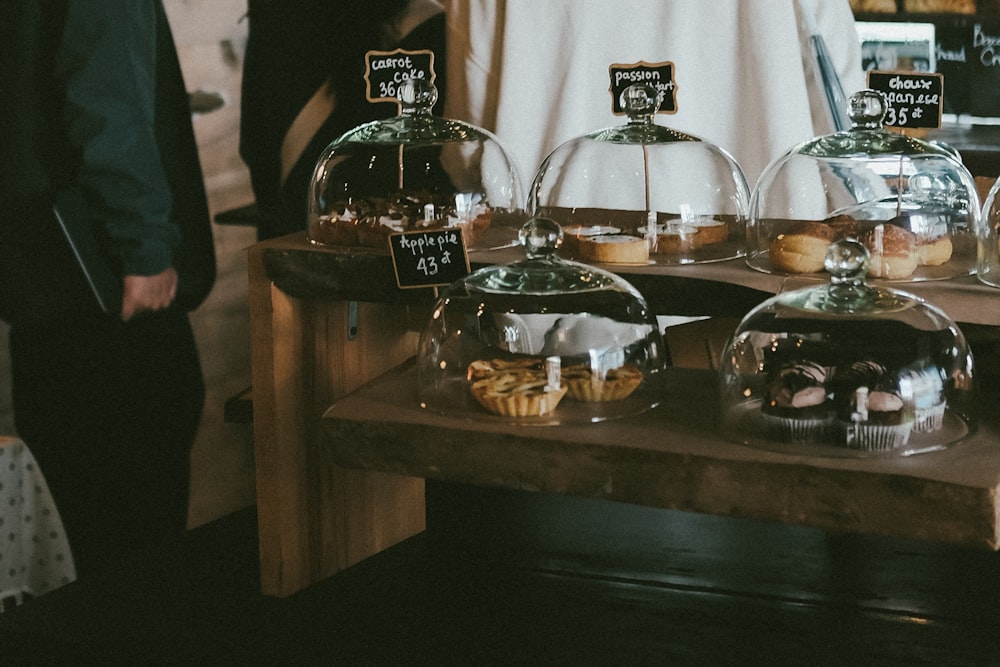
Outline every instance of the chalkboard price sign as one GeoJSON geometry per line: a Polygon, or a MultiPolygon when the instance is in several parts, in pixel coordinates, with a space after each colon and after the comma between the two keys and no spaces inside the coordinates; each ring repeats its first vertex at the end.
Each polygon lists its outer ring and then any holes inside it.
{"type": "Polygon", "coordinates": [[[439,229],[416,232],[407,232],[390,235],[390,248],[398,287],[403,288],[442,286],[447,285],[467,275],[470,270],[469,262],[461,229],[439,229]]]}
{"type": "Polygon", "coordinates": [[[619,115],[625,114],[621,104],[621,96],[625,89],[634,84],[648,84],[653,86],[663,95],[658,112],[672,114],[677,112],[676,97],[676,84],[674,80],[674,65],[670,62],[650,63],[640,61],[632,64],[612,64],[609,69],[611,83],[610,88],[613,104],[612,110],[614,114],[619,115]]]}
{"type": "Polygon", "coordinates": [[[404,81],[414,79],[423,79],[433,83],[435,78],[434,67],[434,53],[429,50],[408,51],[399,49],[390,52],[370,51],[366,53],[366,68],[365,79],[367,84],[366,95],[368,102],[398,102],[398,87],[404,81]]]}
{"type": "Polygon", "coordinates": [[[880,71],[874,70],[867,74],[868,87],[884,94],[889,106],[884,122],[885,126],[904,128],[940,128],[943,105],[943,76],[939,73],[925,73],[880,71]]]}

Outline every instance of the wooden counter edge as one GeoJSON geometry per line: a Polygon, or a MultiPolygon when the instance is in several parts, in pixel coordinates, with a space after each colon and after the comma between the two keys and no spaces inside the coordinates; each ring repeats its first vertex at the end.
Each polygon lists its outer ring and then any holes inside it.
{"type": "Polygon", "coordinates": [[[478,428],[475,423],[443,420],[427,417],[393,419],[394,406],[366,396],[363,390],[336,403],[324,414],[321,437],[338,465],[469,484],[585,497],[654,507],[810,526],[828,531],[871,534],[955,544],[978,549],[1000,550],[997,484],[967,484],[954,479],[915,476],[904,468],[890,471],[855,460],[820,466],[766,452],[724,456],[707,445],[695,451],[575,441],[549,437],[547,428],[502,430],[478,428]]]}

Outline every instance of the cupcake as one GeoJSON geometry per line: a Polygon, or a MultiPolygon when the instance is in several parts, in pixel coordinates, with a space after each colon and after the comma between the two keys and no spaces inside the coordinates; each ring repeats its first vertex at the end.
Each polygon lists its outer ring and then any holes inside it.
{"type": "Polygon", "coordinates": [[[900,381],[901,394],[904,399],[911,402],[914,410],[914,418],[913,431],[919,433],[933,432],[942,428],[947,403],[944,394],[944,383],[939,369],[926,368],[921,370],[907,371],[901,374],[900,381]]]}
{"type": "Polygon", "coordinates": [[[837,369],[832,382],[837,419],[841,429],[841,443],[850,448],[871,451],[888,451],[903,446],[908,442],[913,426],[913,416],[902,397],[895,376],[889,373],[883,365],[870,360],[861,360],[837,369]]]}
{"type": "Polygon", "coordinates": [[[769,436],[782,440],[801,443],[815,443],[825,441],[833,422],[832,409],[826,385],[828,377],[826,369],[815,362],[799,362],[781,367],[771,379],[761,405],[761,418],[769,436]]]}
{"type": "Polygon", "coordinates": [[[913,417],[906,412],[903,399],[895,393],[879,390],[870,391],[867,387],[857,387],[851,401],[852,409],[845,424],[845,445],[850,448],[871,451],[891,451],[907,444],[913,427],[913,417]]]}

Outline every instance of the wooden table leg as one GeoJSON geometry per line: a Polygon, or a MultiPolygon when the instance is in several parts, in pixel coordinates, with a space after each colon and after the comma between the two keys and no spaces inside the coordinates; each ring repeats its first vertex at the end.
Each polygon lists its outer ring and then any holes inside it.
{"type": "Polygon", "coordinates": [[[395,305],[297,300],[283,293],[267,278],[260,252],[251,248],[248,262],[253,376],[255,457],[262,593],[275,596],[288,596],[424,529],[424,480],[371,471],[345,469],[333,463],[320,448],[316,432],[322,414],[334,401],[414,355],[418,336],[410,327],[406,307],[395,305]]]}

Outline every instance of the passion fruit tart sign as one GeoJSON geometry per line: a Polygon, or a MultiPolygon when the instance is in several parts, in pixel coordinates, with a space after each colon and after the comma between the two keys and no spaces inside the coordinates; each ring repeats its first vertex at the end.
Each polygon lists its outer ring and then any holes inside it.
{"type": "Polygon", "coordinates": [[[672,114],[677,112],[676,93],[677,86],[674,80],[674,64],[670,62],[651,63],[643,61],[630,64],[612,64],[609,69],[610,81],[610,91],[613,103],[612,112],[616,115],[623,115],[625,111],[621,104],[621,95],[630,85],[645,84],[655,87],[661,95],[658,113],[672,114]]]}

